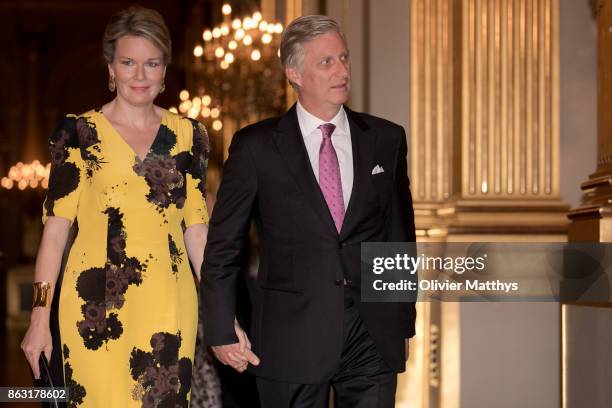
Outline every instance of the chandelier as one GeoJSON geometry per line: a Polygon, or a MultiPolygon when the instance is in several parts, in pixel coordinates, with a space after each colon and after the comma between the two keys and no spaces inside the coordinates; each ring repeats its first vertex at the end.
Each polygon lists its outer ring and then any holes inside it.
{"type": "Polygon", "coordinates": [[[27,164],[20,162],[10,168],[7,176],[2,178],[0,181],[0,187],[10,190],[16,185],[19,190],[23,190],[29,187],[34,189],[41,186],[44,190],[48,188],[49,177],[51,164],[50,163],[44,166],[37,160],[35,160],[31,163],[27,164]]]}
{"type": "Polygon", "coordinates": [[[175,113],[179,112],[191,118],[199,120],[206,124],[209,129],[219,132],[229,123],[234,129],[267,117],[280,115],[284,111],[286,86],[279,58],[280,35],[283,31],[282,23],[265,21],[259,11],[241,18],[232,18],[232,7],[225,3],[222,7],[223,22],[211,28],[203,29],[202,41],[194,45],[193,52],[193,64],[187,69],[187,81],[190,89],[183,89],[179,94],[180,104],[169,109],[175,113]]]}

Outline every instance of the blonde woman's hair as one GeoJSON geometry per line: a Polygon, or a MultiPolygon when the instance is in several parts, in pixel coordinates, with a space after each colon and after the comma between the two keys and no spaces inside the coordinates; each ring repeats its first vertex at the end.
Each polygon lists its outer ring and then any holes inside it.
{"type": "Polygon", "coordinates": [[[171,62],[171,40],[169,31],[160,13],[152,9],[137,6],[133,6],[116,13],[110,18],[104,33],[102,46],[103,50],[103,56],[107,63],[112,63],[115,55],[116,44],[118,39],[125,36],[136,36],[145,38],[152,42],[163,54],[164,63],[167,64],[171,62]]]}

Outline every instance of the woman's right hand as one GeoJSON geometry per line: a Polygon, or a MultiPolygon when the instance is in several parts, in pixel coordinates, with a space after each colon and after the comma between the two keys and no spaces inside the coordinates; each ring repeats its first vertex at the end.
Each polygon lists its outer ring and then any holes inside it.
{"type": "Polygon", "coordinates": [[[30,365],[36,379],[40,379],[40,372],[39,361],[40,353],[43,351],[48,361],[50,361],[52,349],[52,339],[49,326],[50,312],[50,308],[46,307],[35,307],[32,311],[30,325],[22,341],[21,346],[30,365]]]}

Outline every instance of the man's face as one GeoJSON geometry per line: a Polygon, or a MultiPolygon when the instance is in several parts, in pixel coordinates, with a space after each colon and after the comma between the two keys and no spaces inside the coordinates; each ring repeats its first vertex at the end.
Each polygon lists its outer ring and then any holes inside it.
{"type": "Polygon", "coordinates": [[[299,86],[299,94],[300,100],[304,105],[325,110],[336,110],[348,100],[350,88],[350,72],[348,51],[342,38],[336,33],[328,33],[316,37],[303,45],[304,49],[304,57],[302,69],[288,68],[287,72],[288,78],[299,86]]]}

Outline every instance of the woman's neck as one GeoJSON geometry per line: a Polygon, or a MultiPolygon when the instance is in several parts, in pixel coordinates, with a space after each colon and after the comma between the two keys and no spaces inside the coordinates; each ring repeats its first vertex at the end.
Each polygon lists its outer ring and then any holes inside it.
{"type": "Polygon", "coordinates": [[[159,123],[161,115],[161,109],[153,104],[138,106],[132,105],[118,97],[114,98],[116,99],[103,106],[102,110],[106,117],[112,121],[122,125],[139,128],[151,126],[159,123]]]}

